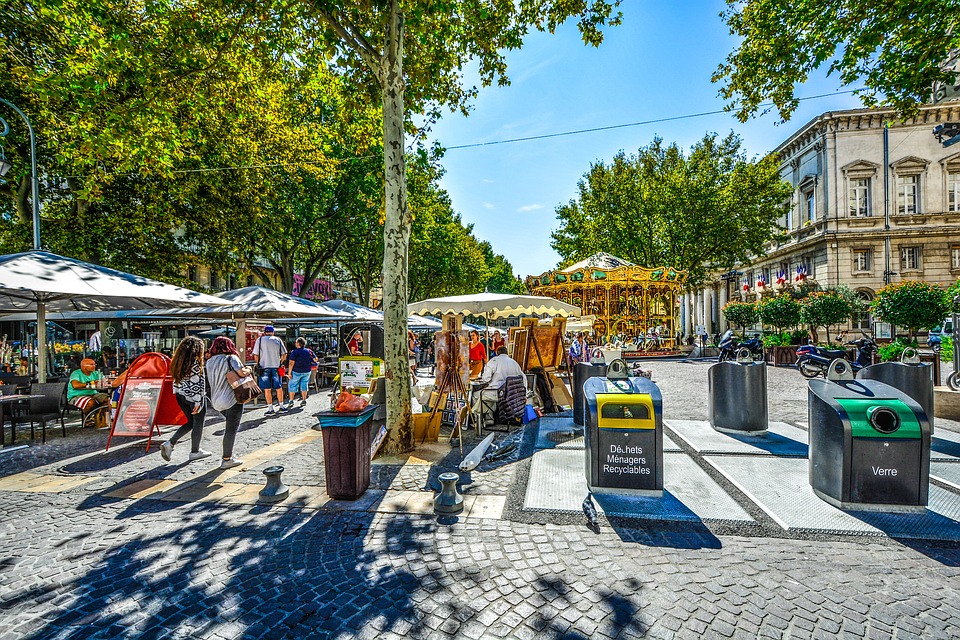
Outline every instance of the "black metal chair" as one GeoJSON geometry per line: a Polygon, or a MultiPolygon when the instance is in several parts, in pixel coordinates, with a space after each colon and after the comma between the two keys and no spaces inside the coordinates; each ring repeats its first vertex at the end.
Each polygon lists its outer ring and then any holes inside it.
{"type": "Polygon", "coordinates": [[[93,406],[87,409],[83,409],[71,403],[67,399],[68,385],[71,385],[69,380],[65,383],[56,383],[63,388],[60,395],[59,406],[60,419],[63,423],[69,411],[74,412],[79,415],[81,423],[81,428],[88,426],[88,418],[92,416],[98,411],[109,410],[109,405],[103,406],[93,406]]]}
{"type": "Polygon", "coordinates": [[[494,425],[488,429],[499,430],[495,428],[501,425],[506,426],[508,431],[510,427],[521,425],[524,408],[526,401],[526,389],[523,376],[509,376],[498,390],[498,396],[496,408],[494,414],[494,425]]]}
{"type": "Polygon", "coordinates": [[[60,420],[63,436],[66,437],[66,431],[60,408],[61,383],[36,383],[31,385],[30,394],[40,396],[29,400],[26,414],[16,419],[23,421],[30,421],[31,439],[35,437],[35,423],[41,424],[42,442],[45,443],[47,420],[60,420]]]}

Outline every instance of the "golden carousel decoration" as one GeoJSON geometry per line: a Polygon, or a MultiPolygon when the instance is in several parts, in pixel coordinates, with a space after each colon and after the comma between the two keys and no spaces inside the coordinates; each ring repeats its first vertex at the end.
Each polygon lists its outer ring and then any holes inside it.
{"type": "Polygon", "coordinates": [[[639,266],[607,253],[598,253],[583,261],[562,269],[526,278],[526,284],[532,295],[549,296],[581,307],[583,315],[594,315],[593,332],[601,341],[633,342],[639,352],[674,352],[680,348],[675,338],[680,326],[680,298],[688,272],[668,267],[651,268],[639,266]]]}

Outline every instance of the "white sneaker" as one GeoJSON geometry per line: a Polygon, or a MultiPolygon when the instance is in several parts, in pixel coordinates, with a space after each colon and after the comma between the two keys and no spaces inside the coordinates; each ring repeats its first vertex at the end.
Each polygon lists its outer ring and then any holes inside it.
{"type": "Polygon", "coordinates": [[[163,460],[170,462],[174,445],[168,441],[166,441],[161,444],[160,449],[160,453],[163,460]]]}
{"type": "Polygon", "coordinates": [[[277,412],[280,413],[284,413],[287,411],[287,407],[283,404],[279,404],[278,406],[277,404],[277,412]]]}
{"type": "Polygon", "coordinates": [[[220,465],[220,469],[228,469],[233,468],[239,466],[243,464],[243,460],[234,457],[230,457],[232,458],[223,459],[220,465]]]}
{"type": "Polygon", "coordinates": [[[189,455],[189,460],[193,461],[209,457],[213,454],[209,451],[201,449],[196,452],[191,452],[189,455]]]}
{"type": "Polygon", "coordinates": [[[265,415],[272,415],[278,412],[276,410],[274,406],[274,405],[272,405],[266,409],[265,415]]]}

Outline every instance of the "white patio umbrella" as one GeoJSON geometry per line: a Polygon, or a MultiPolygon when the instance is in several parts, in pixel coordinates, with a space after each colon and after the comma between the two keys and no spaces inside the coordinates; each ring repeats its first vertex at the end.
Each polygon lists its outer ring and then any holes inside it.
{"type": "Polygon", "coordinates": [[[545,314],[564,317],[580,315],[580,308],[560,301],[550,297],[493,293],[484,293],[428,299],[408,305],[408,313],[418,315],[462,314],[466,315],[485,316],[488,320],[525,315],[538,315],[545,314]]]}
{"type": "Polygon", "coordinates": [[[408,313],[416,315],[433,315],[456,314],[484,316],[486,323],[486,332],[489,333],[489,320],[524,315],[538,315],[545,314],[564,317],[580,315],[581,311],[579,307],[545,296],[534,296],[513,294],[483,293],[435,298],[413,303],[408,305],[408,313]]]}
{"type": "Polygon", "coordinates": [[[38,381],[46,382],[46,311],[95,311],[99,312],[190,305],[218,305],[225,303],[222,299],[158,281],[43,251],[32,251],[23,253],[0,256],[0,310],[8,312],[37,311],[38,381]]]}
{"type": "Polygon", "coordinates": [[[237,347],[241,354],[245,353],[245,322],[249,319],[321,318],[325,320],[346,320],[350,318],[348,314],[332,310],[322,304],[261,286],[249,286],[243,288],[226,291],[219,294],[227,304],[212,306],[195,306],[177,309],[159,309],[150,311],[148,315],[176,316],[186,316],[208,318],[228,318],[237,322],[237,347]]]}

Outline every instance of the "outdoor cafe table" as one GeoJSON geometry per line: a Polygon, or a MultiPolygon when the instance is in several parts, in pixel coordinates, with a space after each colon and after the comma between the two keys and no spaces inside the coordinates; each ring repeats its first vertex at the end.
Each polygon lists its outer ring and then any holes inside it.
{"type": "MultiPolygon", "coordinates": [[[[28,401],[35,398],[42,398],[44,395],[30,394],[18,394],[10,395],[0,396],[0,445],[6,446],[4,420],[5,422],[5,406],[12,403],[28,401]]],[[[16,423],[15,419],[11,419],[11,444],[15,444],[16,438],[16,423]]]]}

